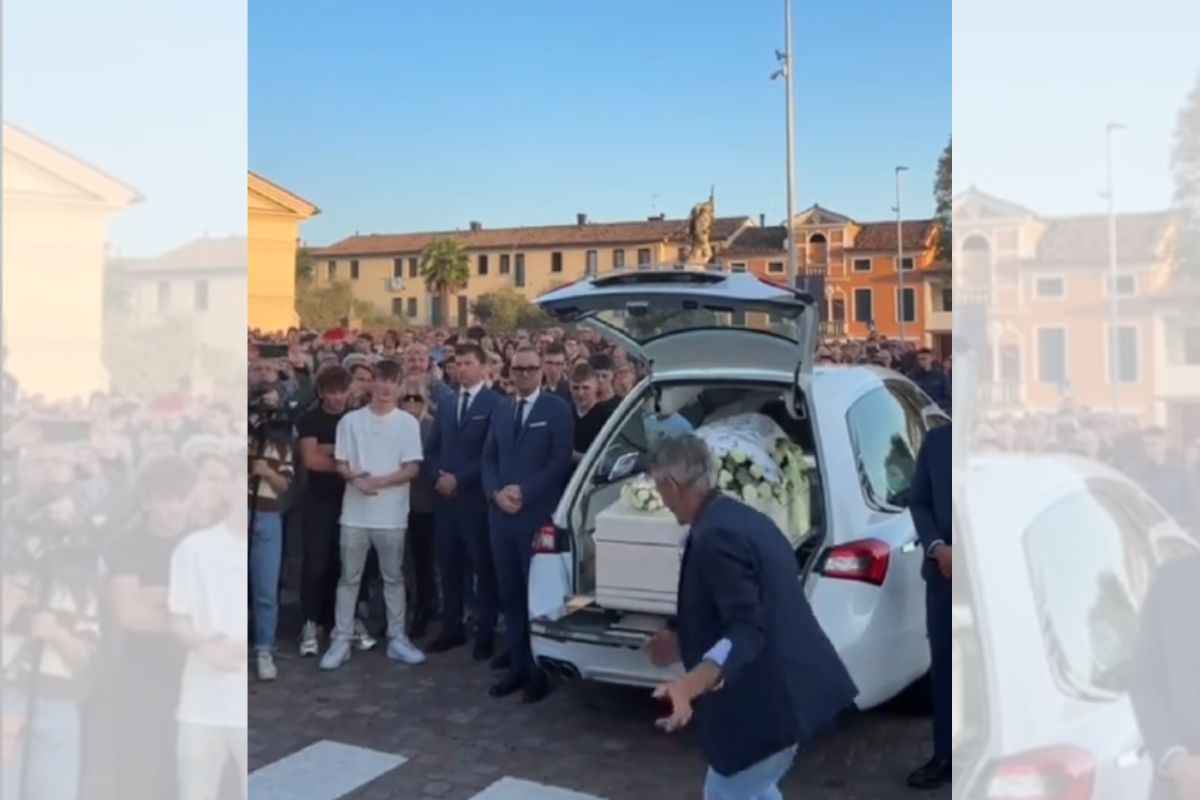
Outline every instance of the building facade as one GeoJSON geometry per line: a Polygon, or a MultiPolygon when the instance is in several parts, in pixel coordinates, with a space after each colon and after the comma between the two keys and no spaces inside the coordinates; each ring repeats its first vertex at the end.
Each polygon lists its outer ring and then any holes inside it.
{"type": "Polygon", "coordinates": [[[250,327],[266,331],[282,331],[297,324],[295,269],[298,241],[298,230],[301,223],[320,212],[316,206],[292,192],[250,171],[248,178],[248,239],[246,253],[248,264],[246,300],[250,327]]]}
{"type": "Polygon", "coordinates": [[[54,401],[75,399],[109,389],[109,378],[102,361],[104,274],[107,258],[108,224],[116,214],[143,199],[136,190],[90,164],[21,129],[5,123],[3,134],[3,244],[4,282],[3,315],[6,367],[26,392],[54,401]]]}
{"type": "Polygon", "coordinates": [[[1115,411],[1136,416],[1149,425],[1167,423],[1170,374],[1164,370],[1173,351],[1185,367],[1184,328],[1164,314],[1160,298],[1171,289],[1172,220],[1168,212],[1124,214],[1115,216],[1116,276],[1110,258],[1109,219],[1104,215],[1048,217],[972,188],[954,200],[955,291],[962,329],[988,345],[979,363],[987,400],[995,407],[1035,411],[1055,411],[1068,401],[1098,411],[1115,411]]]}
{"type": "MultiPolygon", "coordinates": [[[[644,269],[675,262],[687,240],[687,221],[658,217],[636,222],[594,223],[581,214],[573,225],[491,229],[472,221],[467,230],[429,233],[354,236],[324,248],[310,249],[317,284],[327,284],[336,281],[349,281],[356,299],[369,302],[377,311],[392,315],[405,324],[467,326],[471,321],[470,305],[483,294],[506,288],[515,289],[531,299],[555,287],[584,277],[617,271],[644,269]],[[421,254],[431,244],[442,237],[460,241],[468,255],[469,279],[466,289],[449,300],[449,319],[439,319],[439,299],[429,292],[420,273],[421,254]]],[[[747,216],[715,219],[712,239],[718,250],[729,247],[752,222],[747,216]]]]}

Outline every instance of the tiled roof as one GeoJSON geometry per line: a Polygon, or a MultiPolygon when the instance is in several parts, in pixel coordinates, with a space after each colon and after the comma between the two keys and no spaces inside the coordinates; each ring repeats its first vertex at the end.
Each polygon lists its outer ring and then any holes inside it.
{"type": "Polygon", "coordinates": [[[787,246],[786,241],[787,235],[785,226],[752,227],[748,228],[735,238],[732,245],[721,253],[722,257],[730,257],[762,255],[773,255],[787,252],[787,246]]]}
{"type": "Polygon", "coordinates": [[[186,272],[225,269],[246,269],[248,261],[247,254],[247,239],[240,237],[198,239],[155,258],[118,259],[116,263],[125,270],[131,272],[186,272]]]}
{"type": "MultiPolygon", "coordinates": [[[[653,219],[633,222],[570,224],[566,225],[393,234],[376,234],[352,236],[328,247],[309,250],[314,257],[419,253],[437,238],[450,238],[460,241],[469,249],[493,249],[597,246],[649,244],[659,242],[685,242],[687,234],[687,219],[653,219]]],[[[749,217],[718,218],[714,223],[713,240],[725,240],[750,222],[749,217]]]]}
{"type": "MultiPolygon", "coordinates": [[[[847,251],[894,252],[897,248],[897,226],[894,221],[861,223],[852,247],[848,247],[847,251]]],[[[930,234],[934,230],[936,223],[934,219],[903,221],[904,247],[906,251],[913,252],[926,249],[930,234]]]]}
{"type": "MultiPolygon", "coordinates": [[[[1038,244],[1037,259],[1042,262],[1063,263],[1106,262],[1109,257],[1108,232],[1108,219],[1105,214],[1075,217],[1046,219],[1047,228],[1038,244]]],[[[1143,262],[1154,261],[1170,227],[1171,217],[1167,212],[1121,214],[1117,216],[1117,242],[1118,260],[1124,262],[1143,262]]]]}

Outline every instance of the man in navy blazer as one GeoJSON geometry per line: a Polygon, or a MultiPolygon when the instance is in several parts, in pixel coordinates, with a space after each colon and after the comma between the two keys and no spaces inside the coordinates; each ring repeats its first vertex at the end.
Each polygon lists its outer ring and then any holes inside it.
{"type": "Polygon", "coordinates": [[[657,724],[670,733],[695,720],[700,746],[709,764],[704,797],[734,800],[780,799],[778,784],[790,767],[797,749],[853,704],[857,688],[809,605],[790,542],[769,517],[716,491],[711,455],[704,441],[690,433],[660,441],[652,456],[650,471],[661,496],[680,524],[690,525],[682,559],[678,592],[676,629],[656,635],[649,644],[652,660],[663,667],[681,659],[688,672],[676,682],[658,687],[654,696],[670,703],[672,712],[657,724]]]}
{"type": "Polygon", "coordinates": [[[464,574],[468,564],[475,579],[476,593],[474,658],[480,661],[492,658],[499,602],[487,522],[488,504],[483,488],[482,459],[494,412],[503,402],[499,396],[486,389],[483,377],[485,356],[477,344],[457,345],[455,353],[460,388],[454,396],[438,406],[425,458],[435,483],[435,516],[438,563],[442,587],[442,630],[426,650],[431,653],[444,652],[467,643],[464,625],[464,574]]]}
{"type": "Polygon", "coordinates": [[[935,789],[951,781],[952,741],[952,595],[951,590],[953,501],[952,496],[953,456],[951,424],[929,430],[918,453],[910,487],[909,508],[919,541],[926,556],[922,571],[926,586],[927,631],[930,644],[934,750],[932,759],[909,775],[908,783],[912,788],[935,789]]]}
{"type": "Polygon", "coordinates": [[[483,487],[490,501],[489,528],[508,645],[509,671],[489,692],[499,698],[524,688],[524,702],[535,702],[545,697],[549,689],[546,677],[535,665],[531,651],[528,612],[528,584],[533,542],[536,531],[550,520],[572,469],[574,413],[565,402],[542,389],[541,357],[533,347],[519,347],[513,357],[510,370],[516,392],[515,397],[503,400],[494,414],[483,458],[483,487]]]}

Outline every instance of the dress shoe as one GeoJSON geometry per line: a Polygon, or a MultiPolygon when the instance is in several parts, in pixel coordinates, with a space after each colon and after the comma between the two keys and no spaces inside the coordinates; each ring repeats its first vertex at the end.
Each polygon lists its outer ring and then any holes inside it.
{"type": "Polygon", "coordinates": [[[505,651],[496,656],[491,660],[490,665],[491,669],[496,670],[509,670],[512,666],[512,661],[507,651],[505,651]]]}
{"type": "Polygon", "coordinates": [[[505,697],[525,687],[529,681],[529,675],[525,672],[509,672],[501,681],[490,688],[489,693],[492,697],[499,698],[505,697]]]}
{"type": "Polygon", "coordinates": [[[427,653],[443,653],[466,644],[466,638],[464,633],[452,633],[448,634],[444,632],[431,641],[426,650],[427,653]]]}
{"type": "Polygon", "coordinates": [[[480,662],[487,661],[493,657],[495,648],[493,639],[490,636],[477,639],[474,646],[473,655],[474,660],[480,662]]]}
{"type": "Polygon", "coordinates": [[[930,790],[942,787],[951,781],[952,773],[951,762],[945,759],[934,758],[909,775],[907,782],[909,787],[917,789],[930,790]]]}
{"type": "Polygon", "coordinates": [[[550,693],[550,684],[546,673],[538,669],[533,674],[524,688],[522,696],[522,703],[529,704],[536,703],[544,699],[550,693]]]}

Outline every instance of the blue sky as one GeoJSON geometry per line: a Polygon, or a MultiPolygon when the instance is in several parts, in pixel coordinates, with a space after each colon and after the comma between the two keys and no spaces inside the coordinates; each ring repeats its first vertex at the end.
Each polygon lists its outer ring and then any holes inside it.
{"type": "MultiPolygon", "coordinates": [[[[323,211],[301,230],[308,242],[321,245],[354,233],[460,228],[477,219],[489,226],[566,223],[583,211],[596,220],[635,219],[658,211],[680,217],[715,184],[718,214],[766,214],[771,223],[785,217],[783,83],[769,81],[782,40],[782,3],[764,0],[611,0],[601,3],[548,0],[442,3],[393,2],[280,3],[253,0],[249,20],[249,161],[251,168],[307,197],[323,211]]],[[[862,0],[854,3],[795,3],[797,210],[813,202],[867,221],[891,216],[894,165],[906,164],[905,215],[932,214],[931,177],[951,127],[950,0],[862,0]]]]}

